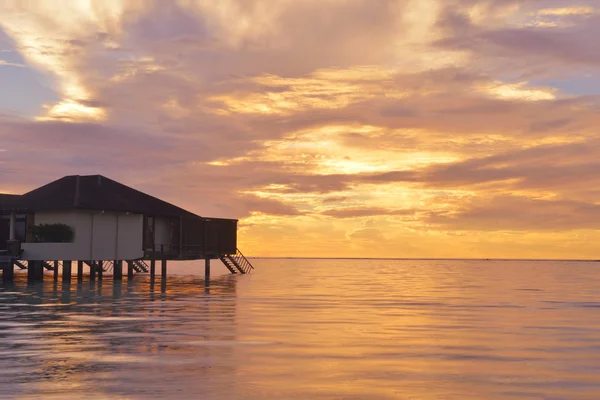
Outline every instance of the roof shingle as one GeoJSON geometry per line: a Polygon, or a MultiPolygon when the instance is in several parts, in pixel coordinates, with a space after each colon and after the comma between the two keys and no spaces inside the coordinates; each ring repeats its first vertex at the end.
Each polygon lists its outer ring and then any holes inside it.
{"type": "Polygon", "coordinates": [[[64,177],[20,196],[12,195],[0,195],[0,211],[34,212],[39,211],[54,211],[76,209],[94,210],[137,213],[157,216],[174,217],[187,217],[200,218],[200,216],[157,198],[144,193],[100,175],[81,176],[76,175],[64,177]]]}

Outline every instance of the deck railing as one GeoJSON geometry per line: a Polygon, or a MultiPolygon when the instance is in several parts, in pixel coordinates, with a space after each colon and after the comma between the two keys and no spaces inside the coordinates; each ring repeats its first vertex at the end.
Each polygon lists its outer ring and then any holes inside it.
{"type": "Polygon", "coordinates": [[[180,257],[184,258],[189,257],[194,257],[205,258],[203,257],[217,258],[222,254],[226,253],[213,246],[195,245],[164,244],[163,244],[157,244],[152,248],[146,249],[144,252],[146,257],[159,259],[167,257],[180,257]]]}

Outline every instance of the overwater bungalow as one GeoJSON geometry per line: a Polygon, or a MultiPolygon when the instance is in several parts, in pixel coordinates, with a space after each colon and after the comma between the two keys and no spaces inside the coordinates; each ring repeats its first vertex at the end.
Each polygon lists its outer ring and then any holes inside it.
{"type": "Polygon", "coordinates": [[[72,262],[77,261],[79,278],[84,265],[89,266],[92,278],[112,268],[115,279],[121,279],[123,262],[127,264],[130,278],[134,271],[149,272],[153,278],[156,260],[161,262],[163,275],[169,260],[205,260],[206,272],[210,274],[210,260],[220,259],[231,273],[248,273],[253,267],[237,248],[237,220],[203,217],[100,175],[84,176],[75,175],[62,178],[22,195],[0,194],[0,262],[2,266],[4,280],[12,280],[14,267],[27,268],[30,281],[42,279],[44,269],[53,270],[56,276],[61,264],[63,269],[63,279],[70,279],[72,262]]]}

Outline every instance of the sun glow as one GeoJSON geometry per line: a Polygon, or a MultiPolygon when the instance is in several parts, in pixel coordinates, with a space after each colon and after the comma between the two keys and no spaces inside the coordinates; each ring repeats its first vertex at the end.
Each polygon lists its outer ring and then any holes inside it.
{"type": "Polygon", "coordinates": [[[58,120],[68,122],[80,122],[101,121],[107,119],[107,114],[104,109],[96,107],[90,107],[74,101],[72,100],[64,100],[56,104],[48,106],[46,106],[46,115],[35,118],[40,121],[58,120]]]}
{"type": "Polygon", "coordinates": [[[509,100],[535,101],[546,100],[552,100],[556,98],[555,90],[547,88],[536,88],[528,87],[528,83],[524,82],[515,84],[507,84],[496,82],[496,83],[485,85],[478,88],[481,92],[493,97],[509,100]]]}
{"type": "Polygon", "coordinates": [[[562,8],[548,8],[538,11],[537,15],[548,16],[560,16],[581,15],[588,15],[596,13],[596,10],[592,7],[564,7],[562,8]]]}
{"type": "Polygon", "coordinates": [[[306,77],[296,78],[286,78],[274,75],[265,75],[253,78],[249,82],[258,86],[261,90],[253,92],[244,92],[210,97],[210,101],[223,105],[216,110],[222,114],[234,114],[238,113],[253,114],[280,114],[287,115],[310,109],[332,109],[341,108],[382,95],[388,98],[403,98],[409,95],[410,91],[399,91],[398,89],[382,87],[380,82],[392,78],[394,71],[390,69],[378,68],[374,66],[361,66],[347,69],[328,69],[318,70],[306,77]]]}
{"type": "Polygon", "coordinates": [[[406,170],[441,163],[456,161],[458,156],[448,152],[436,151],[423,151],[405,148],[401,145],[387,148],[382,148],[377,146],[366,151],[363,147],[348,142],[347,137],[357,135],[366,140],[371,140],[404,132],[391,132],[372,126],[331,125],[292,133],[282,139],[262,142],[262,149],[250,152],[247,156],[223,160],[216,160],[207,163],[214,166],[227,166],[249,161],[256,161],[284,163],[290,172],[312,173],[318,175],[341,174],[353,175],[352,174],[406,170]]]}

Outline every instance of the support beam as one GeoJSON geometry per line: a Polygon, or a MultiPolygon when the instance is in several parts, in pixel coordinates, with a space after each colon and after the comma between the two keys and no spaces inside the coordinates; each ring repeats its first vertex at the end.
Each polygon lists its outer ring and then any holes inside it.
{"type": "Polygon", "coordinates": [[[103,277],[103,261],[98,261],[96,262],[97,274],[98,280],[101,281],[103,277]]]}
{"type": "Polygon", "coordinates": [[[113,274],[113,280],[122,280],[123,272],[123,264],[122,260],[116,260],[114,261],[113,274]]]}
{"type": "Polygon", "coordinates": [[[83,275],[83,268],[84,262],[82,261],[77,261],[77,281],[80,282],[82,281],[83,275]]]}
{"type": "Polygon", "coordinates": [[[90,261],[88,263],[90,267],[90,282],[94,282],[96,279],[96,265],[95,261],[90,261]]]}
{"type": "Polygon", "coordinates": [[[29,282],[38,281],[43,281],[43,261],[29,261],[28,264],[28,280],[29,282]]]}
{"type": "Polygon", "coordinates": [[[62,281],[64,283],[69,282],[70,284],[72,273],[72,261],[70,260],[63,260],[63,265],[62,270],[63,268],[62,281]]]}
{"type": "Polygon", "coordinates": [[[133,275],[134,269],[133,261],[127,261],[127,266],[128,280],[132,280],[133,279],[133,275]]]}
{"type": "Polygon", "coordinates": [[[151,280],[153,280],[155,279],[156,271],[156,260],[152,259],[150,262],[150,274],[151,280]]]}
{"type": "Polygon", "coordinates": [[[205,261],[205,278],[208,279],[210,278],[210,264],[211,260],[210,258],[206,258],[205,261]]]}
{"type": "MultiPolygon", "coordinates": [[[[57,281],[58,279],[59,261],[55,260],[53,262],[53,277],[54,281],[57,281]]],[[[63,269],[64,271],[64,267],[63,265],[63,269]]]]}
{"type": "Polygon", "coordinates": [[[164,280],[165,280],[167,275],[167,261],[168,260],[164,259],[162,260],[161,261],[161,275],[163,279],[164,280]]]}
{"type": "Polygon", "coordinates": [[[16,239],[16,215],[14,212],[10,214],[10,225],[9,230],[10,228],[9,236],[9,240],[12,241],[16,239]]]}
{"type": "Polygon", "coordinates": [[[3,273],[2,278],[3,282],[8,282],[13,281],[14,277],[14,262],[12,261],[9,261],[1,263],[0,264],[3,270],[3,273]]]}

